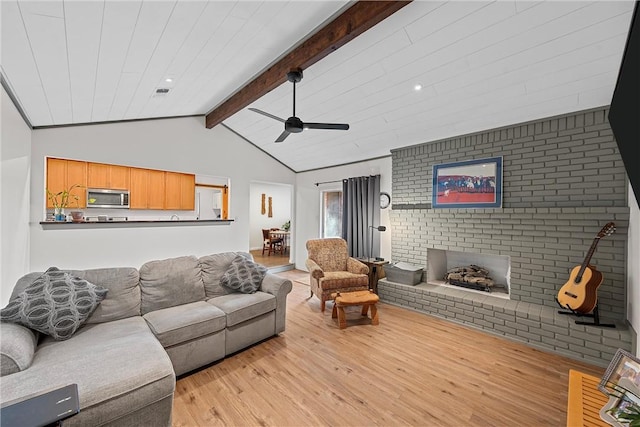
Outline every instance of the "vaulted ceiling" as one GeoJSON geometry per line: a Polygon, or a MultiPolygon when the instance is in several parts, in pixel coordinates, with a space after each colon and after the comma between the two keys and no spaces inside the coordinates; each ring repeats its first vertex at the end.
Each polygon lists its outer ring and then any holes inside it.
{"type": "MultiPolygon", "coordinates": [[[[414,1],[303,71],[303,79],[296,87],[296,115],[304,121],[349,123],[349,131],[310,129],[290,136],[282,143],[273,143],[283,130],[283,123],[244,108],[222,121],[226,126],[297,172],[390,155],[391,149],[610,104],[635,2],[631,1],[414,1]]],[[[3,79],[33,127],[207,114],[354,4],[346,1],[198,1],[116,0],[30,1],[4,0],[0,2],[1,26],[0,65],[3,79]],[[157,89],[169,89],[168,93],[158,94],[157,89]]],[[[292,115],[293,85],[286,81],[248,105],[284,119],[292,115]]]]}

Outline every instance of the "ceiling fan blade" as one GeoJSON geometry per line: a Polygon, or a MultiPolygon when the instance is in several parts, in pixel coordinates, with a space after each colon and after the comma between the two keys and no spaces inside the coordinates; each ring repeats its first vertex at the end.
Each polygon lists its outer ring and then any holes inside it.
{"type": "Polygon", "coordinates": [[[303,128],[306,129],[317,129],[340,130],[346,130],[350,129],[348,124],[326,123],[312,123],[304,122],[303,124],[303,128]]]}
{"type": "Polygon", "coordinates": [[[268,117],[274,119],[283,123],[286,122],[284,121],[286,120],[281,118],[266,112],[255,108],[249,108],[247,109],[258,113],[268,117]]]}
{"type": "Polygon", "coordinates": [[[283,142],[290,134],[291,133],[286,130],[285,129],[275,141],[276,143],[283,142]]]}

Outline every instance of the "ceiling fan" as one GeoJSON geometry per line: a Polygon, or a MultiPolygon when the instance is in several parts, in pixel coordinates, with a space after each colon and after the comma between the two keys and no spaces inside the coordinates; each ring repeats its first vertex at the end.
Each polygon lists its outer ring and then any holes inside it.
{"type": "Polygon", "coordinates": [[[303,75],[302,70],[298,68],[287,73],[287,80],[293,83],[293,115],[286,120],[256,108],[248,108],[250,110],[284,123],[285,129],[275,141],[277,143],[284,141],[290,133],[299,133],[306,129],[317,129],[340,130],[349,130],[349,124],[323,123],[302,122],[300,118],[296,117],[295,112],[295,94],[296,84],[302,80],[303,75]]]}

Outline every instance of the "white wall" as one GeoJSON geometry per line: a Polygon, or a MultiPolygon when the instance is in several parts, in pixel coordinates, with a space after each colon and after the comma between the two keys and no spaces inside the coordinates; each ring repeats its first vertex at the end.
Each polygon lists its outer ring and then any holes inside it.
{"type": "Polygon", "coordinates": [[[252,182],[250,189],[250,249],[262,249],[262,229],[273,228],[281,228],[284,223],[292,219],[292,186],[288,185],[274,184],[262,182],[252,182]],[[261,215],[261,195],[265,193],[265,214],[261,215]],[[268,218],[268,198],[272,196],[272,217],[268,218]]]}
{"type": "Polygon", "coordinates": [[[30,226],[31,244],[31,270],[40,271],[52,266],[81,269],[114,266],[140,267],[146,261],[184,255],[202,255],[231,250],[249,251],[249,194],[251,181],[260,180],[288,184],[294,184],[295,174],[222,126],[208,130],[204,125],[204,117],[169,119],[33,130],[30,226]],[[235,221],[228,225],[179,225],[173,226],[106,228],[44,229],[39,223],[43,217],[44,201],[44,158],[48,156],[191,173],[199,175],[230,177],[230,203],[229,214],[235,221]]]}
{"type": "MultiPolygon", "coordinates": [[[[320,194],[321,190],[342,189],[341,179],[353,177],[374,175],[381,174],[380,190],[391,194],[393,205],[393,194],[391,193],[392,165],[391,156],[384,158],[314,171],[298,173],[296,177],[295,206],[294,259],[296,268],[306,271],[305,262],[307,257],[306,244],[307,240],[319,237],[320,229],[319,230],[321,205],[320,194]],[[314,184],[328,181],[341,181],[336,183],[316,185],[314,184]]],[[[393,231],[390,227],[389,214],[390,207],[381,211],[380,224],[388,227],[386,231],[380,233],[381,241],[380,256],[389,261],[391,254],[391,236],[393,231]]]]}
{"type": "Polygon", "coordinates": [[[8,302],[13,285],[19,277],[29,270],[29,210],[31,130],[22,118],[3,87],[0,94],[0,206],[1,224],[0,251],[1,267],[0,305],[5,306],[8,302]]]}

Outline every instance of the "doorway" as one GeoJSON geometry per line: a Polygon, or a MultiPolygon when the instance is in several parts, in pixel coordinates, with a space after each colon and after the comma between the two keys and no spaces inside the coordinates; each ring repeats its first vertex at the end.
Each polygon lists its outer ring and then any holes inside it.
{"type": "Polygon", "coordinates": [[[293,253],[292,248],[294,228],[292,224],[293,189],[292,185],[253,181],[250,184],[250,221],[249,225],[250,235],[250,251],[257,263],[264,265],[272,272],[293,269],[294,265],[291,258],[293,253]],[[279,244],[272,247],[270,252],[268,241],[266,247],[263,235],[263,230],[270,230],[273,239],[281,239],[279,244]]]}

